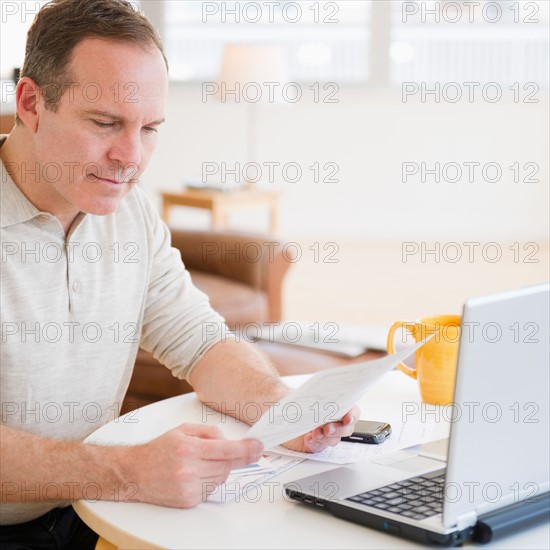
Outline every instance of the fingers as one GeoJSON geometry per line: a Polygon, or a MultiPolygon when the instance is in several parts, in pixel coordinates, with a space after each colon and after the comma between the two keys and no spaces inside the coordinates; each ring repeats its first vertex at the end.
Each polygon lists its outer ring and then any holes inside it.
{"type": "Polygon", "coordinates": [[[328,447],[334,446],[338,444],[342,437],[346,437],[352,434],[354,430],[355,424],[360,417],[361,412],[359,406],[354,406],[340,421],[328,423],[317,428],[304,436],[304,445],[308,448],[310,452],[319,452],[328,447]]]}
{"type": "Polygon", "coordinates": [[[333,424],[323,426],[316,429],[305,436],[304,437],[304,442],[311,452],[319,452],[325,448],[337,445],[341,440],[341,438],[351,434],[353,430],[353,425],[347,426],[343,426],[338,423],[331,423],[333,424]]]}
{"type": "Polygon", "coordinates": [[[357,421],[360,418],[361,412],[360,408],[356,405],[341,419],[341,421],[340,422],[345,425],[349,425],[350,424],[354,426],[357,421]]]}
{"type": "Polygon", "coordinates": [[[133,462],[137,465],[140,490],[140,500],[174,507],[185,508],[194,506],[202,501],[222,483],[226,481],[232,470],[258,461],[264,448],[258,440],[227,440],[219,428],[210,426],[184,424],[169,431],[148,443],[136,448],[140,458],[133,462]],[[162,457],[162,467],[159,469],[159,457],[162,457]]]}
{"type": "Polygon", "coordinates": [[[217,426],[212,426],[189,424],[183,424],[176,429],[182,431],[185,435],[195,437],[200,439],[196,444],[199,455],[201,459],[206,460],[224,461],[233,462],[238,461],[240,466],[255,462],[260,458],[263,450],[263,446],[260,441],[251,439],[239,440],[227,440],[221,430],[217,426]],[[240,465],[241,460],[249,461],[240,465]]]}
{"type": "Polygon", "coordinates": [[[340,421],[328,423],[313,431],[318,433],[316,439],[321,440],[323,437],[328,438],[337,438],[346,437],[352,434],[355,426],[355,424],[360,417],[360,410],[358,406],[354,406],[340,421]]]}
{"type": "Polygon", "coordinates": [[[263,447],[260,441],[251,439],[239,440],[202,440],[197,443],[200,455],[203,460],[224,461],[232,462],[246,460],[245,464],[257,461],[260,458],[263,447]]]}
{"type": "Polygon", "coordinates": [[[201,469],[201,477],[207,477],[241,467],[258,461],[263,450],[263,446],[259,441],[250,439],[242,440],[227,440],[222,432],[218,427],[192,424],[183,424],[177,429],[182,431],[187,436],[195,437],[198,441],[192,441],[193,453],[196,458],[203,462],[201,469]]]}
{"type": "Polygon", "coordinates": [[[218,486],[224,483],[233,469],[240,468],[248,464],[256,462],[260,459],[263,448],[262,444],[256,440],[247,440],[235,441],[210,439],[197,441],[199,460],[196,465],[196,485],[200,484],[201,490],[201,501],[204,502],[210,494],[216,490],[218,486]]]}
{"type": "Polygon", "coordinates": [[[322,439],[318,439],[318,434],[310,433],[304,435],[304,451],[314,453],[320,452],[327,448],[327,447],[336,445],[340,440],[338,439],[331,445],[329,445],[329,439],[323,437],[322,439]]]}
{"type": "Polygon", "coordinates": [[[216,426],[210,426],[202,424],[182,424],[175,429],[180,431],[187,435],[200,438],[209,439],[226,439],[221,429],[216,426]]]}

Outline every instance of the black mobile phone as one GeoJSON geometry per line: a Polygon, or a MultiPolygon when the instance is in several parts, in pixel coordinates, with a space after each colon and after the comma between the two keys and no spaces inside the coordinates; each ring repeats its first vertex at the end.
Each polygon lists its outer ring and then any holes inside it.
{"type": "Polygon", "coordinates": [[[390,435],[392,430],[390,424],[383,422],[359,420],[356,424],[354,432],[350,436],[341,438],[342,441],[346,441],[353,442],[371,444],[379,444],[386,440],[390,435]]]}

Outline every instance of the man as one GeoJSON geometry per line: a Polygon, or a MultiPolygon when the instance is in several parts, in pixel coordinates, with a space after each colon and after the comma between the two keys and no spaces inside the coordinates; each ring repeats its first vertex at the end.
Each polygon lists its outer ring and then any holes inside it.
{"type": "MultiPolygon", "coordinates": [[[[169,232],[136,183],[148,164],[164,117],[168,86],[167,67],[161,44],[150,23],[123,0],[55,0],[41,9],[28,35],[25,61],[16,90],[17,120],[13,132],[1,142],[2,178],[2,326],[1,375],[2,409],[1,442],[2,524],[0,540],[5,548],[93,548],[96,536],[75,516],[68,502],[87,497],[86,488],[93,484],[97,492],[90,498],[135,500],[182,508],[194,506],[205,498],[205,488],[225,481],[230,470],[258,460],[262,443],[252,440],[228,441],[216,427],[184,424],[148,443],[131,447],[86,445],[80,441],[115,415],[126,391],[139,344],[149,350],[177,376],[189,380],[201,399],[239,411],[238,403],[257,402],[263,410],[289,392],[261,355],[249,344],[203,336],[202,324],[224,321],[209,305],[207,298],[194,287],[175,250],[170,247],[169,232]]],[[[326,425],[286,444],[295,450],[318,451],[350,434],[359,411],[354,408],[339,422],[326,425]]]]}

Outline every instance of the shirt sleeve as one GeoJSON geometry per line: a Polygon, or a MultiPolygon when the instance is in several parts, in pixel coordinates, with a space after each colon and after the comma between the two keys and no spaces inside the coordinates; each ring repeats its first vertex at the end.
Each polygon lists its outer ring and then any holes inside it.
{"type": "Polygon", "coordinates": [[[179,250],[172,247],[170,231],[150,204],[146,204],[151,232],[151,254],[150,277],[145,299],[140,346],[153,354],[156,359],[172,371],[175,377],[189,381],[190,374],[200,359],[212,346],[226,338],[233,338],[226,325],[224,318],[211,307],[208,297],[194,286],[189,273],[185,268],[179,250]]]}

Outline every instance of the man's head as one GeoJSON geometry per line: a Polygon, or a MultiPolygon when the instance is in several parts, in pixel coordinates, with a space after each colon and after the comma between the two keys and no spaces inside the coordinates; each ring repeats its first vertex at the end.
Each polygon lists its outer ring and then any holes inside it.
{"type": "Polygon", "coordinates": [[[132,43],[144,49],[157,48],[162,54],[167,67],[168,65],[160,38],[151,23],[126,0],[53,0],[42,8],[36,17],[27,35],[25,58],[20,77],[29,77],[41,88],[46,107],[55,111],[62,94],[75,79],[70,70],[70,60],[76,46],[85,38],[96,37],[114,41],[132,43]]]}
{"type": "Polygon", "coordinates": [[[151,24],[124,0],[53,0],[40,11],[29,32],[25,62],[16,91],[17,111],[20,121],[2,148],[4,160],[11,160],[12,177],[27,196],[36,206],[57,216],[67,228],[79,211],[103,216],[114,212],[145,169],[157,143],[157,128],[163,121],[168,86],[167,65],[161,44],[151,24]],[[40,167],[29,174],[24,171],[35,166],[40,167]]]}

